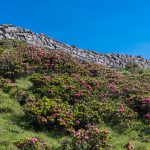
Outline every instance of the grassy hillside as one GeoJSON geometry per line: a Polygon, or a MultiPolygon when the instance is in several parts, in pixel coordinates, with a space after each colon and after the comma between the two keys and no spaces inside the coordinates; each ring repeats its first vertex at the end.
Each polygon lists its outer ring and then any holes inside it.
{"type": "Polygon", "coordinates": [[[129,150],[133,149],[138,150],[146,150],[150,149],[150,74],[150,70],[145,70],[141,69],[135,64],[128,64],[125,69],[111,69],[101,65],[83,62],[79,61],[64,53],[59,51],[49,51],[45,49],[37,48],[15,40],[4,40],[0,42],[0,117],[0,150],[14,150],[18,149],[33,150],[92,150],[98,150],[100,149],[107,150],[111,149],[116,150],[120,150],[125,149],[129,150]]]}

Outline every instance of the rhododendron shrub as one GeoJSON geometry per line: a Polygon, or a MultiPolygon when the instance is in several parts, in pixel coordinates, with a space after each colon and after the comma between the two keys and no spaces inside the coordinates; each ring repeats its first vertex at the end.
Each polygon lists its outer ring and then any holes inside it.
{"type": "Polygon", "coordinates": [[[106,123],[111,125],[112,127],[117,129],[119,131],[123,131],[128,128],[130,127],[131,128],[135,125],[135,121],[137,118],[137,113],[133,111],[133,110],[122,104],[120,104],[116,102],[111,102],[108,104],[102,104],[102,106],[100,112],[101,113],[103,118],[106,123]]]}
{"type": "Polygon", "coordinates": [[[25,108],[26,113],[29,114],[30,117],[32,117],[32,119],[40,125],[49,129],[51,129],[51,127],[68,129],[72,129],[75,123],[75,119],[71,109],[69,105],[64,103],[62,103],[61,99],[49,99],[45,97],[44,98],[38,101],[29,102],[24,106],[25,108]]]}
{"type": "Polygon", "coordinates": [[[32,88],[33,92],[38,93],[39,93],[40,97],[45,96],[49,97],[47,98],[52,98],[56,97],[60,98],[64,101],[66,101],[73,105],[74,104],[78,102],[89,101],[89,100],[94,98],[96,93],[96,89],[95,91],[92,91],[92,86],[88,83],[85,82],[87,81],[81,81],[86,83],[81,83],[80,79],[76,79],[75,77],[65,74],[61,75],[53,74],[50,76],[44,76],[37,74],[33,74],[33,75],[30,79],[33,83],[34,87],[32,88]]]}
{"type": "Polygon", "coordinates": [[[16,49],[10,50],[1,54],[0,60],[0,64],[2,64],[0,67],[0,74],[5,77],[11,78],[12,79],[20,77],[20,76],[29,75],[36,72],[39,73],[47,73],[56,72],[65,73],[63,72],[73,73],[82,72],[82,70],[79,66],[77,62],[74,61],[71,57],[66,54],[62,54],[61,52],[57,51],[52,52],[31,46],[25,46],[25,45],[21,47],[17,47],[16,49]]]}
{"type": "Polygon", "coordinates": [[[38,138],[29,138],[31,137],[27,138],[21,139],[16,142],[15,141],[15,145],[16,145],[18,149],[23,150],[50,150],[50,149],[47,143],[38,138]]]}
{"type": "Polygon", "coordinates": [[[62,149],[65,150],[95,150],[106,149],[108,150],[112,148],[112,145],[108,143],[108,135],[110,132],[109,130],[105,130],[103,131],[93,126],[89,125],[85,130],[81,129],[77,131],[70,131],[72,134],[73,138],[70,140],[65,140],[62,145],[63,146],[62,149]]]}
{"type": "Polygon", "coordinates": [[[144,96],[141,95],[135,96],[137,95],[135,95],[131,96],[131,97],[126,99],[127,104],[135,111],[138,113],[138,117],[141,118],[143,118],[144,115],[148,113],[150,113],[150,107],[149,96],[142,97],[144,96]]]}
{"type": "Polygon", "coordinates": [[[20,77],[22,74],[23,76],[24,71],[24,67],[23,69],[24,64],[22,64],[21,54],[18,52],[17,51],[13,52],[13,50],[10,50],[6,52],[2,54],[1,53],[0,62],[0,75],[4,77],[11,78],[9,79],[14,79],[20,77]]]}

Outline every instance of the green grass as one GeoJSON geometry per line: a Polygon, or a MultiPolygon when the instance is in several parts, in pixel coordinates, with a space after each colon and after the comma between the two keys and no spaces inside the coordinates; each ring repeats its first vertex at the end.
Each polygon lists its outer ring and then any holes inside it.
{"type": "Polygon", "coordinates": [[[32,86],[32,83],[27,79],[29,78],[21,78],[19,79],[18,79],[14,82],[16,82],[16,86],[20,89],[27,89],[32,86]]]}
{"type": "Polygon", "coordinates": [[[150,143],[142,142],[138,140],[138,135],[139,133],[135,131],[132,131],[128,132],[129,133],[122,135],[124,134],[119,134],[121,135],[114,133],[112,133],[111,139],[112,145],[113,143],[113,148],[117,150],[122,150],[124,145],[127,143],[129,142],[127,141],[131,141],[132,144],[133,142],[134,147],[135,145],[136,150],[148,150],[146,149],[150,148],[150,143]]]}
{"type": "Polygon", "coordinates": [[[123,146],[130,141],[135,147],[135,150],[150,150],[150,143],[146,142],[144,142],[140,139],[144,139],[149,138],[149,134],[150,130],[146,131],[146,128],[145,130],[145,134],[144,134],[141,132],[137,130],[138,131],[132,130],[130,129],[125,132],[122,134],[123,133],[118,133],[113,130],[108,126],[101,124],[103,125],[98,126],[99,128],[104,130],[107,129],[110,131],[111,131],[109,142],[113,145],[113,149],[116,150],[123,150],[123,146]],[[140,138],[141,137],[143,138],[140,138]]]}

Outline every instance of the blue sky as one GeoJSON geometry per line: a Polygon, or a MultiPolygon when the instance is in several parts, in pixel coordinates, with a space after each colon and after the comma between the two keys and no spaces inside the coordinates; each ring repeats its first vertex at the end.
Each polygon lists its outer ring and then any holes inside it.
{"type": "Polygon", "coordinates": [[[0,24],[13,24],[33,30],[34,32],[43,33],[60,41],[83,48],[93,50],[100,52],[113,53],[111,52],[120,53],[124,53],[136,55],[142,55],[145,57],[150,59],[150,0],[8,0],[6,1],[1,1],[0,12],[0,24]]]}

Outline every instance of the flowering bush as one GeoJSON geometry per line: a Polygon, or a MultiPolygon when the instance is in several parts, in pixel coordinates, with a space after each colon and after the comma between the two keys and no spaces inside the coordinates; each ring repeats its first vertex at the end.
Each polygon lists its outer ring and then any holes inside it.
{"type": "Polygon", "coordinates": [[[7,51],[1,55],[0,60],[0,75],[7,78],[14,79],[20,77],[22,74],[23,76],[24,70],[24,66],[23,68],[21,53],[18,51],[13,52],[13,50],[8,50],[10,51],[7,51]]]}
{"type": "Polygon", "coordinates": [[[137,113],[133,111],[124,105],[122,104],[116,103],[118,102],[112,103],[112,102],[109,104],[103,104],[100,112],[101,112],[102,115],[105,122],[109,124],[114,127],[117,127],[118,132],[119,131],[123,131],[128,128],[131,127],[133,127],[134,123],[137,118],[137,113]]]}
{"type": "Polygon", "coordinates": [[[75,121],[72,111],[70,108],[70,106],[64,103],[59,99],[49,99],[45,97],[44,98],[36,102],[29,102],[25,105],[25,109],[28,114],[37,122],[41,125],[42,125],[49,129],[52,127],[60,128],[69,129],[73,128],[75,121]]]}
{"type": "Polygon", "coordinates": [[[62,149],[65,150],[92,150],[107,149],[111,149],[112,145],[110,144],[108,144],[108,135],[110,132],[111,131],[107,130],[102,131],[97,128],[93,126],[89,125],[86,130],[81,129],[77,131],[70,131],[72,134],[73,138],[70,140],[65,140],[63,143],[62,149]]]}
{"type": "Polygon", "coordinates": [[[37,138],[24,138],[26,139],[17,140],[19,141],[15,142],[15,145],[19,148],[17,149],[26,150],[49,150],[50,149],[47,144],[48,143],[44,142],[37,138]]]}
{"type": "Polygon", "coordinates": [[[127,99],[127,102],[130,107],[135,111],[137,112],[139,117],[141,118],[146,114],[150,113],[150,109],[149,96],[144,98],[144,97],[140,95],[139,96],[135,96],[135,95],[127,99]]]}
{"type": "Polygon", "coordinates": [[[73,73],[82,72],[81,68],[76,66],[78,66],[78,63],[74,61],[71,57],[66,54],[62,54],[62,53],[58,51],[50,52],[36,47],[23,45],[23,46],[15,48],[16,49],[11,50],[11,49],[7,51],[2,53],[0,59],[0,64],[2,64],[0,67],[0,74],[5,77],[7,77],[13,79],[21,77],[19,76],[29,75],[33,73],[47,73],[56,72],[65,73],[63,72],[73,73]]]}

